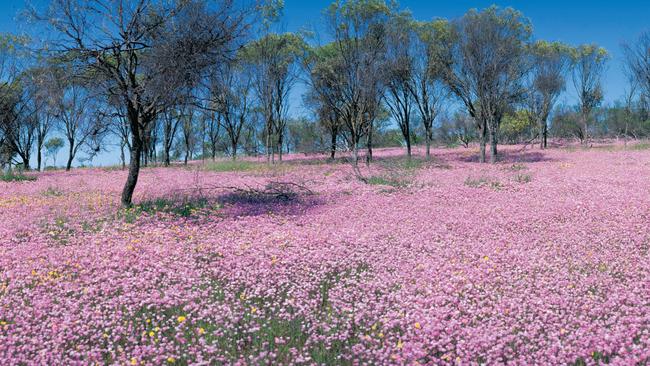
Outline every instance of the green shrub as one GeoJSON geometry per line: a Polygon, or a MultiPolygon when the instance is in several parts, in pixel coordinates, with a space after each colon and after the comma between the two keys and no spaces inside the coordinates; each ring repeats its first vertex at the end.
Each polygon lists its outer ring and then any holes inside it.
{"type": "Polygon", "coordinates": [[[218,172],[243,172],[259,170],[263,170],[267,168],[266,164],[254,162],[242,160],[222,160],[224,161],[209,162],[203,165],[203,169],[207,171],[218,172]]]}
{"type": "Polygon", "coordinates": [[[382,185],[396,187],[404,187],[408,185],[408,181],[394,177],[379,175],[370,176],[367,180],[367,184],[374,185],[382,185]]]}
{"type": "Polygon", "coordinates": [[[476,188],[488,187],[493,189],[498,190],[502,187],[502,183],[494,178],[482,176],[481,177],[475,178],[470,177],[466,178],[464,184],[469,187],[476,188]]]}
{"type": "Polygon", "coordinates": [[[9,182],[33,181],[37,180],[36,176],[29,175],[25,175],[22,171],[16,171],[8,170],[0,175],[0,181],[9,182]]]}

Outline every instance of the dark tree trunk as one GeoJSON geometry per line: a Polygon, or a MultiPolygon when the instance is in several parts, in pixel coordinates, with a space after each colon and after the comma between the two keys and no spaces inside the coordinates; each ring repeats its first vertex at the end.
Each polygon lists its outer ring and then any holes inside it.
{"type": "Polygon", "coordinates": [[[431,128],[428,124],[425,132],[426,148],[426,157],[427,159],[430,158],[430,153],[431,143],[432,137],[431,128]]]}
{"type": "Polygon", "coordinates": [[[170,149],[169,145],[165,144],[164,151],[164,164],[165,166],[169,166],[170,164],[170,149]]]}
{"type": "Polygon", "coordinates": [[[497,150],[498,137],[497,135],[498,131],[496,125],[489,129],[491,130],[489,131],[490,137],[489,135],[490,141],[490,163],[494,164],[498,161],[497,150]]]}
{"type": "Polygon", "coordinates": [[[232,142],[231,140],[232,156],[232,160],[236,160],[237,150],[237,142],[233,140],[232,142]]]}
{"type": "Polygon", "coordinates": [[[39,144],[39,146],[37,150],[37,170],[40,171],[41,171],[42,165],[42,157],[41,144],[39,144]]]}
{"type": "Polygon", "coordinates": [[[331,133],[331,137],[330,154],[330,158],[331,160],[335,160],[336,148],[336,143],[338,132],[337,128],[332,128],[331,133]]]}
{"type": "Polygon", "coordinates": [[[280,162],[282,161],[283,153],[283,134],[281,131],[278,135],[278,158],[280,162]]]}
{"type": "Polygon", "coordinates": [[[123,171],[126,168],[125,153],[124,151],[125,143],[122,141],[120,145],[120,156],[122,168],[123,171]]]}
{"type": "Polygon", "coordinates": [[[367,148],[366,163],[368,166],[371,162],[373,157],[372,154],[373,154],[372,147],[372,128],[371,128],[368,133],[367,138],[367,148]]]}
{"type": "Polygon", "coordinates": [[[410,135],[410,131],[408,131],[408,138],[406,139],[407,149],[407,155],[409,159],[410,159],[412,155],[411,142],[410,135]]]}
{"type": "Polygon", "coordinates": [[[482,127],[479,128],[480,142],[480,151],[479,162],[481,163],[485,163],[486,161],[486,151],[487,135],[486,126],[484,122],[483,121],[482,127]]]}
{"type": "Polygon", "coordinates": [[[69,153],[67,162],[66,167],[66,171],[70,171],[71,170],[71,166],[74,158],[74,141],[70,140],[69,141],[69,153]]]}
{"type": "Polygon", "coordinates": [[[134,136],[132,140],[132,147],[130,157],[130,161],[128,175],[127,180],[124,187],[122,192],[121,201],[123,206],[128,207],[132,206],[132,201],[133,195],[138,179],[139,174],[141,157],[142,153],[142,144],[137,136],[134,136]]]}
{"type": "Polygon", "coordinates": [[[27,171],[31,170],[30,169],[30,158],[28,153],[21,157],[23,162],[23,169],[27,171]]]}
{"type": "Polygon", "coordinates": [[[548,127],[546,121],[544,121],[542,125],[541,141],[540,144],[541,149],[546,149],[547,147],[547,141],[548,127]]]}

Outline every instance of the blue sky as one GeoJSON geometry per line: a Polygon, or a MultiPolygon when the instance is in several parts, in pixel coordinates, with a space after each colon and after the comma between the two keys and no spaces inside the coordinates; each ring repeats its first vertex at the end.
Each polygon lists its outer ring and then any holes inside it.
{"type": "MultiPolygon", "coordinates": [[[[611,103],[622,97],[626,86],[624,77],[621,70],[622,64],[621,43],[634,40],[642,31],[650,29],[650,1],[632,0],[607,1],[593,0],[502,1],[476,1],[462,0],[430,1],[401,0],[400,5],[411,10],[415,18],[425,20],[441,17],[451,19],[460,17],[470,8],[484,8],[494,4],[503,7],[509,6],[520,10],[533,22],[535,39],[555,40],[574,45],[585,43],[595,43],[607,49],[610,53],[612,58],[604,79],[605,101],[611,103]]],[[[318,31],[326,40],[326,33],[322,28],[322,11],[329,5],[330,1],[285,0],[284,18],[281,27],[288,31],[295,31],[305,27],[318,31]]],[[[16,21],[16,13],[25,8],[25,0],[5,1],[0,2],[0,32],[29,32],[29,26],[16,21]]],[[[297,92],[291,103],[294,114],[308,113],[301,106],[302,102],[297,92]]],[[[118,160],[117,152],[101,156],[95,163],[105,164],[114,163],[118,160]]],[[[567,91],[560,102],[571,104],[575,103],[572,91],[572,86],[569,80],[567,91]]],[[[32,0],[42,4],[45,0],[32,0]]],[[[62,156],[58,161],[64,161],[62,156]]]]}

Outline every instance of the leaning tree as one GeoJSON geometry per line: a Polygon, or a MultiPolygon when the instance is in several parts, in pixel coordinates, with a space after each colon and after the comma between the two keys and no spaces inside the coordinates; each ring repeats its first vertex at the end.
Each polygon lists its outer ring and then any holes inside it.
{"type": "Polygon", "coordinates": [[[130,206],[139,175],[141,157],[145,147],[146,141],[160,113],[176,103],[177,96],[198,84],[204,76],[206,70],[229,56],[233,50],[245,27],[247,9],[240,8],[231,0],[220,1],[215,3],[204,0],[170,1],[156,0],[53,0],[45,12],[31,11],[37,20],[47,21],[55,31],[56,36],[49,48],[61,53],[74,56],[74,63],[80,76],[91,78],[98,94],[106,96],[108,100],[118,100],[125,113],[131,136],[131,147],[128,177],[122,192],[121,201],[124,206],[130,206]]]}

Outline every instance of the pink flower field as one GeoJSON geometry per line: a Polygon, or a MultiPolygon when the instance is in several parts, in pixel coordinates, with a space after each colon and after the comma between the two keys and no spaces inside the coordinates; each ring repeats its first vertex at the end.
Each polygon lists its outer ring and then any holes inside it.
{"type": "Polygon", "coordinates": [[[273,168],[249,161],[196,164],[185,167],[143,169],[136,193],[134,208],[119,208],[119,194],[127,174],[122,170],[93,169],[40,173],[35,181],[0,183],[0,358],[3,365],[69,365],[102,364],[139,365],[188,364],[469,365],[502,364],[582,365],[586,364],[643,365],[650,363],[650,150],[613,148],[532,150],[506,149],[503,161],[494,165],[477,164],[474,149],[438,149],[430,162],[417,158],[407,163],[400,151],[382,150],[372,167],[361,169],[368,183],[355,178],[350,165],[296,156],[273,168]]]}

